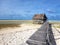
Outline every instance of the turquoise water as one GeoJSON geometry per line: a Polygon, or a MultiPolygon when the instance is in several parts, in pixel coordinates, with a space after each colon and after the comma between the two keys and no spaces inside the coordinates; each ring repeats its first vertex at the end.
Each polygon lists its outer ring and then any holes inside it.
{"type": "Polygon", "coordinates": [[[60,22],[60,20],[47,20],[50,22],[60,22]]]}
{"type": "Polygon", "coordinates": [[[57,23],[60,23],[60,20],[47,20],[50,22],[55,23],[53,22],[57,23]]]}

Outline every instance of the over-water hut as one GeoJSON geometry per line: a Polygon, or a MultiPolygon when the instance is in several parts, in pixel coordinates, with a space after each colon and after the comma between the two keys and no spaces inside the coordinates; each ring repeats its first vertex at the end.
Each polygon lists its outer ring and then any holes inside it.
{"type": "Polygon", "coordinates": [[[37,24],[44,23],[47,19],[46,15],[44,14],[35,14],[33,17],[33,23],[37,24]]]}

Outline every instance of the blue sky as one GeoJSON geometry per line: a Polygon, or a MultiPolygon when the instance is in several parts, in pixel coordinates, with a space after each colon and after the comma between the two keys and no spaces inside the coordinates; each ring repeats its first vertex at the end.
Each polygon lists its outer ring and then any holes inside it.
{"type": "Polygon", "coordinates": [[[56,20],[60,20],[60,0],[0,0],[0,19],[32,19],[32,18],[34,14],[38,14],[45,13],[49,19],[56,20]]]}

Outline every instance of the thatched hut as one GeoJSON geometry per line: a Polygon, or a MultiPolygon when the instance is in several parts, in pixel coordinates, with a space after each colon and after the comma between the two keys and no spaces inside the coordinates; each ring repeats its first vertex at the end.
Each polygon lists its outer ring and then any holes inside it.
{"type": "Polygon", "coordinates": [[[45,14],[35,14],[33,18],[33,23],[38,23],[36,24],[44,23],[47,19],[47,18],[45,14]]]}

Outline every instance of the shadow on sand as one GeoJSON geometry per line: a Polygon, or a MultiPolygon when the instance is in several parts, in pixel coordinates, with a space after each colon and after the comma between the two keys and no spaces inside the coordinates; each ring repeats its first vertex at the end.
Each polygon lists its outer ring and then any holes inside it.
{"type": "Polygon", "coordinates": [[[50,42],[48,43],[52,43],[49,45],[53,44],[51,45],[56,45],[56,43],[54,37],[52,30],[52,27],[50,23],[49,26],[50,27],[49,30],[49,38],[50,42]]]}

